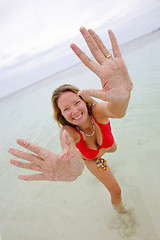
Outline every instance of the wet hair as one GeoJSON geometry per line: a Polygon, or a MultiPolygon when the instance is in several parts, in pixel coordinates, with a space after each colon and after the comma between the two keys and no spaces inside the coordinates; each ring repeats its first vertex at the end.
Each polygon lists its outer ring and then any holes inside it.
{"type": "MultiPolygon", "coordinates": [[[[59,107],[58,106],[58,100],[62,93],[67,92],[67,91],[72,92],[76,94],[81,90],[72,85],[68,84],[64,84],[55,89],[52,95],[51,100],[53,108],[54,116],[54,118],[57,122],[59,126],[61,126],[68,125],[73,127],[74,125],[68,122],[63,116],[59,107]]],[[[79,94],[79,96],[82,100],[86,102],[87,110],[88,108],[88,112],[91,116],[92,112],[92,106],[97,103],[92,97],[86,96],[80,96],[79,94]]]]}

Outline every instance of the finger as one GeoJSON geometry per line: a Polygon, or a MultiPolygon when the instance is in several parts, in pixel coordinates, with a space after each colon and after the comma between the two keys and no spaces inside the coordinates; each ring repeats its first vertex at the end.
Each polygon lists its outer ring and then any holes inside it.
{"type": "Polygon", "coordinates": [[[31,181],[40,180],[42,180],[40,181],[45,180],[44,176],[41,172],[41,174],[26,175],[19,175],[18,178],[25,181],[31,181]]]}
{"type": "Polygon", "coordinates": [[[68,132],[65,130],[63,132],[63,136],[65,143],[66,146],[70,147],[75,145],[73,140],[70,136],[68,132]]]}
{"type": "Polygon", "coordinates": [[[113,30],[108,30],[109,37],[112,45],[112,49],[113,51],[114,57],[122,57],[121,54],[119,46],[116,38],[113,32],[111,31],[113,30]]]}
{"type": "Polygon", "coordinates": [[[33,154],[27,153],[16,149],[10,148],[9,147],[8,152],[14,156],[28,161],[33,162],[36,164],[40,164],[42,161],[43,160],[39,157],[33,154]]]}
{"type": "Polygon", "coordinates": [[[43,158],[43,159],[48,157],[49,153],[50,152],[45,149],[37,145],[22,139],[17,139],[17,143],[21,146],[27,149],[32,152],[33,152],[39,156],[39,157],[43,158]]]}
{"type": "Polygon", "coordinates": [[[78,94],[79,95],[85,95],[90,96],[106,101],[108,101],[110,98],[109,90],[105,90],[105,93],[103,90],[91,89],[83,89],[85,90],[80,90],[78,94]]]}
{"type": "Polygon", "coordinates": [[[15,160],[11,159],[10,158],[10,163],[15,166],[17,167],[33,170],[38,171],[42,171],[41,167],[36,165],[32,163],[27,163],[15,160]]]}
{"type": "Polygon", "coordinates": [[[99,65],[95,62],[90,59],[79,47],[72,43],[70,46],[71,48],[74,52],[79,58],[83,63],[85,66],[86,66],[97,75],[98,75],[99,71],[98,72],[98,67],[99,65]]]}
{"type": "Polygon", "coordinates": [[[87,30],[83,27],[82,28],[81,26],[80,31],[88,46],[92,54],[99,64],[102,64],[105,59],[104,55],[101,51],[97,45],[95,41],[87,30]]]}
{"type": "Polygon", "coordinates": [[[109,52],[108,49],[107,49],[102,41],[98,35],[91,29],[88,30],[88,31],[96,43],[98,47],[105,57],[109,52]]]}

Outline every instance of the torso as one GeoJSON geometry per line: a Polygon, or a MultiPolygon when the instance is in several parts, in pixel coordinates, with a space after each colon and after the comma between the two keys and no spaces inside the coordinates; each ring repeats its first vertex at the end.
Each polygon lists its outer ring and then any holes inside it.
{"type": "Polygon", "coordinates": [[[95,134],[92,136],[88,137],[83,134],[83,135],[80,133],[74,128],[69,126],[65,126],[65,129],[69,132],[70,136],[74,139],[75,144],[81,143],[79,142],[82,141],[82,137],[83,137],[84,143],[82,143],[83,147],[82,146],[82,151],[80,151],[83,158],[83,159],[87,160],[88,159],[92,159],[96,157],[101,157],[107,152],[113,152],[115,151],[117,147],[115,142],[110,136],[110,141],[113,141],[110,147],[100,147],[104,145],[105,145],[103,141],[103,137],[101,129],[99,125],[109,125],[109,119],[106,119],[104,123],[104,120],[103,122],[98,119],[97,120],[93,114],[93,120],[95,127],[95,134]],[[88,152],[89,153],[87,155],[86,152],[88,152]],[[90,151],[91,154],[89,154],[90,151]],[[98,122],[99,124],[96,123],[98,122]]]}
{"type": "Polygon", "coordinates": [[[103,153],[107,151],[108,148],[112,147],[114,140],[113,136],[111,132],[110,122],[109,121],[105,124],[99,123],[93,115],[92,115],[94,122],[94,126],[95,124],[96,131],[92,139],[90,138],[92,137],[87,137],[76,129],[75,130],[79,133],[80,137],[80,141],[76,143],[76,146],[79,150],[85,159],[94,159],[100,156],[99,155],[103,156],[102,155],[103,153]]]}

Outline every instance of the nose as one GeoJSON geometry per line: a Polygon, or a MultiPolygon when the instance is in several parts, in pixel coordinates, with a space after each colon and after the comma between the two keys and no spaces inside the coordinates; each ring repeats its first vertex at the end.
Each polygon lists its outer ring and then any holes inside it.
{"type": "Polygon", "coordinates": [[[74,114],[78,113],[78,109],[75,107],[73,107],[72,110],[72,115],[74,115],[74,114]]]}

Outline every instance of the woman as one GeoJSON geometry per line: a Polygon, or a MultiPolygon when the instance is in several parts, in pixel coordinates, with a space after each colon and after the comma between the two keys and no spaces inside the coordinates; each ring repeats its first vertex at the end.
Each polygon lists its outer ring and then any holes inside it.
{"type": "Polygon", "coordinates": [[[41,172],[42,173],[31,175],[20,175],[19,178],[23,180],[28,180],[73,181],[82,173],[84,166],[82,161],[82,157],[86,166],[106,187],[110,193],[113,206],[119,213],[125,213],[126,211],[122,205],[121,190],[119,185],[106,162],[102,157],[104,153],[116,151],[116,144],[112,135],[110,125],[109,118],[122,118],[126,113],[130,97],[130,93],[132,89],[132,83],[125,64],[121,55],[116,38],[111,30],[108,31],[112,46],[113,57],[109,52],[97,34],[92,30],[86,30],[83,26],[80,31],[97,63],[93,61],[80,49],[75,44],[71,44],[71,48],[84,64],[100,78],[102,86],[102,90],[89,89],[78,91],[80,90],[70,85],[64,85],[55,90],[52,97],[52,101],[55,117],[59,125],[63,126],[60,133],[60,137],[63,153],[61,154],[54,154],[36,145],[20,139],[16,140],[18,144],[30,150],[36,154],[25,153],[15,149],[8,149],[11,154],[20,158],[30,161],[30,163],[26,163],[15,160],[10,160],[10,163],[19,167],[26,168],[41,172]],[[104,100],[97,104],[90,96],[104,100]]]}

